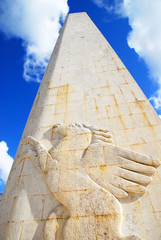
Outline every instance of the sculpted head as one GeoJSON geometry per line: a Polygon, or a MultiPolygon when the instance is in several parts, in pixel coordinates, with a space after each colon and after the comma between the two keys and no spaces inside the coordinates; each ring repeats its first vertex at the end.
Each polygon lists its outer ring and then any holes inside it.
{"type": "Polygon", "coordinates": [[[100,145],[108,144],[112,143],[112,137],[109,131],[105,129],[101,129],[85,124],[80,123],[76,123],[72,124],[56,124],[53,126],[52,135],[52,139],[53,151],[54,149],[57,151],[59,147],[59,152],[61,146],[61,151],[66,151],[75,150],[82,149],[80,150],[86,149],[89,145],[94,144],[102,144],[100,145]]]}
{"type": "Polygon", "coordinates": [[[78,134],[85,134],[85,133],[89,134],[91,132],[89,128],[83,126],[83,124],[76,122],[78,123],[70,124],[55,124],[53,127],[53,133],[58,133],[64,136],[64,137],[68,135],[68,136],[70,135],[74,136],[78,134]]]}
{"type": "Polygon", "coordinates": [[[57,150],[59,146],[59,150],[63,148],[63,151],[67,151],[79,149],[83,149],[87,148],[90,144],[92,140],[92,133],[90,129],[85,127],[80,123],[76,123],[72,124],[57,124],[53,126],[52,137],[52,144],[54,148],[55,146],[57,150]]]}

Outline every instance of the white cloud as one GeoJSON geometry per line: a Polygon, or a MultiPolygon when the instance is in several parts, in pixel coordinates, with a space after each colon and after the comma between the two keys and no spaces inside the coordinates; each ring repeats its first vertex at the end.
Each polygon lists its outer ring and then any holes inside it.
{"type": "Polygon", "coordinates": [[[129,21],[129,25],[131,26],[131,30],[129,34],[127,39],[129,47],[134,49],[139,56],[144,60],[148,67],[150,77],[152,77],[157,84],[158,88],[155,93],[151,96],[150,100],[152,100],[156,109],[161,108],[161,29],[160,25],[161,21],[161,0],[114,0],[112,5],[109,0],[93,0],[97,5],[97,6],[106,8],[107,11],[111,11],[116,14],[118,14],[123,17],[127,17],[129,21]]]}
{"type": "Polygon", "coordinates": [[[6,182],[9,173],[13,162],[13,158],[6,152],[8,152],[8,148],[6,142],[2,141],[0,143],[0,180],[3,180],[1,181],[6,182]]]}
{"type": "Polygon", "coordinates": [[[41,81],[41,76],[45,69],[50,56],[53,49],[61,28],[60,19],[64,19],[69,10],[67,0],[34,0],[30,1],[26,0],[2,0],[0,7],[0,30],[4,33],[9,37],[16,37],[22,39],[24,46],[26,50],[26,54],[24,66],[24,77],[26,81],[41,81]]]}
{"type": "Polygon", "coordinates": [[[92,0],[97,6],[101,8],[104,7],[106,6],[104,5],[106,5],[104,0],[92,0]]]}
{"type": "Polygon", "coordinates": [[[120,12],[120,8],[122,8],[122,0],[112,0],[114,1],[106,0],[92,0],[92,2],[96,4],[99,8],[104,8],[109,12],[119,13],[120,12]]]}
{"type": "Polygon", "coordinates": [[[150,100],[153,100],[155,108],[157,109],[161,107],[161,29],[160,25],[161,21],[161,0],[134,0],[136,1],[128,0],[124,0],[123,4],[124,12],[129,19],[129,23],[132,29],[128,36],[128,45],[136,51],[140,57],[144,60],[148,67],[150,76],[155,80],[158,85],[158,89],[153,97],[151,96],[150,100]]]}

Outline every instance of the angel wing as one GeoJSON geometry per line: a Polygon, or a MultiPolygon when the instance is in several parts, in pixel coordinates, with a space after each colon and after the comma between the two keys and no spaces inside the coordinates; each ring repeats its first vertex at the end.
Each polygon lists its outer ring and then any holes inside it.
{"type": "Polygon", "coordinates": [[[123,198],[128,196],[128,193],[142,194],[147,191],[146,190],[146,186],[150,183],[152,179],[150,176],[154,174],[156,170],[155,168],[159,166],[161,161],[157,160],[153,160],[151,157],[137,153],[133,151],[118,147],[109,145],[104,147],[105,159],[107,165],[107,169],[105,178],[107,182],[109,191],[118,198],[123,198]]]}
{"type": "Polygon", "coordinates": [[[160,160],[155,160],[148,156],[140,154],[130,150],[112,145],[112,135],[107,130],[99,129],[89,126],[85,126],[89,128],[93,131],[93,142],[89,148],[85,157],[88,165],[88,158],[94,162],[99,162],[98,160],[93,160],[99,156],[99,150],[103,152],[102,154],[100,151],[100,155],[104,157],[104,163],[100,162],[100,165],[93,170],[93,168],[89,167],[88,171],[91,178],[98,184],[112,193],[115,197],[120,198],[127,198],[129,193],[141,194],[145,193],[147,189],[146,187],[152,180],[151,176],[155,173],[156,169],[160,164],[160,160]],[[89,156],[87,155],[89,151],[89,156]]]}

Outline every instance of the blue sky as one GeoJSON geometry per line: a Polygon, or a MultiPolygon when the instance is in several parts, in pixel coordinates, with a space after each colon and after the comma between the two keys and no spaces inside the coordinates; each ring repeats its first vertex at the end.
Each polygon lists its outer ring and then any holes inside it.
{"type": "Polygon", "coordinates": [[[161,36],[161,31],[159,25],[161,22],[161,0],[112,0],[68,0],[57,0],[35,0],[31,1],[23,0],[0,0],[0,78],[1,79],[0,92],[0,192],[3,192],[8,173],[14,157],[31,108],[50,55],[61,28],[61,24],[64,20],[67,13],[82,12],[86,12],[96,25],[111,45],[139,85],[145,94],[151,101],[159,114],[161,114],[161,36]]]}

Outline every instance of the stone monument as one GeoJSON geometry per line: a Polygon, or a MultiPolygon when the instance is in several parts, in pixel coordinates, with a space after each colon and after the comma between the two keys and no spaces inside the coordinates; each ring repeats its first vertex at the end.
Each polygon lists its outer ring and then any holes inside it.
{"type": "Polygon", "coordinates": [[[160,166],[161,150],[161,120],[124,65],[109,44],[89,18],[86,13],[77,13],[68,15],[57,42],[39,89],[26,125],[8,180],[0,205],[0,240],[102,240],[106,239],[113,240],[161,240],[161,170],[160,166]]]}

